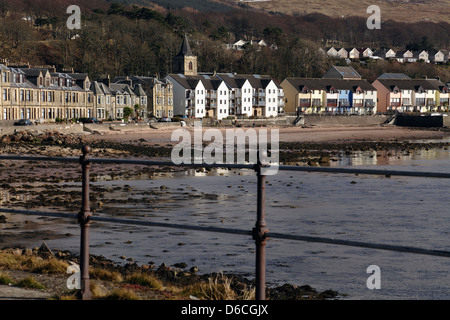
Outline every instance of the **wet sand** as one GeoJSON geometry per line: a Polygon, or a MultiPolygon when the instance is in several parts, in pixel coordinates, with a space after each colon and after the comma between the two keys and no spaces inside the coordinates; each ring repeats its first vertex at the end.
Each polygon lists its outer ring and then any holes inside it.
{"type": "MultiPolygon", "coordinates": [[[[372,126],[368,127],[273,127],[255,128],[255,130],[265,129],[270,134],[271,130],[275,129],[279,129],[279,139],[283,142],[304,142],[327,143],[336,143],[366,141],[412,140],[423,139],[438,139],[450,136],[450,132],[446,129],[427,129],[409,128],[389,126],[372,126]]],[[[167,145],[177,143],[177,141],[170,141],[173,131],[181,128],[176,127],[174,128],[165,128],[125,132],[103,131],[104,135],[92,135],[84,137],[86,141],[91,141],[101,139],[109,141],[124,141],[145,140],[146,143],[151,144],[167,145]]],[[[233,129],[243,129],[244,131],[253,128],[246,128],[231,127],[227,128],[213,128],[221,130],[224,137],[226,130],[233,129]]],[[[189,130],[193,135],[194,129],[191,127],[184,127],[183,130],[189,130]]],[[[211,128],[203,127],[203,132],[211,128]]]]}

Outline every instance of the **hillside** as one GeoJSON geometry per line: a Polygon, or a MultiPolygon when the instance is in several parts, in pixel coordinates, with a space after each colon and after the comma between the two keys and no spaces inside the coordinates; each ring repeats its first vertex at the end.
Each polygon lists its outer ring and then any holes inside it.
{"type": "MultiPolygon", "coordinates": [[[[319,47],[332,46],[369,46],[374,49],[387,47],[401,50],[407,47],[430,51],[450,48],[450,23],[425,21],[410,23],[385,21],[381,30],[367,32],[366,17],[331,17],[318,13],[290,15],[249,8],[233,0],[58,0],[0,0],[0,59],[14,63],[38,65],[55,65],[58,69],[72,68],[78,72],[87,72],[93,79],[121,75],[158,75],[162,77],[172,71],[174,57],[178,52],[182,37],[188,33],[193,51],[198,57],[199,71],[231,72],[257,74],[268,74],[279,80],[289,77],[320,77],[332,64],[341,63],[319,53],[319,47]],[[267,47],[260,51],[253,47],[237,52],[233,50],[224,50],[224,46],[240,39],[262,39],[276,45],[277,51],[267,47]],[[71,4],[79,5],[82,12],[82,30],[69,30],[66,25],[67,14],[66,9],[71,4]]],[[[448,66],[435,67],[427,64],[400,65],[395,63],[381,62],[354,66],[366,79],[372,79],[384,72],[404,72],[412,77],[435,76],[450,82],[450,70],[448,66]]],[[[252,5],[268,5],[266,2],[252,5]]]]}
{"type": "Polygon", "coordinates": [[[261,2],[241,2],[248,6],[266,11],[277,12],[292,15],[299,15],[314,13],[320,13],[332,17],[346,17],[354,15],[366,17],[370,16],[365,12],[370,5],[376,5],[380,7],[382,20],[392,20],[400,22],[410,22],[427,21],[440,22],[438,21],[450,22],[450,0],[379,0],[375,1],[371,0],[337,0],[333,1],[323,0],[273,0],[261,2]]]}
{"type": "Polygon", "coordinates": [[[375,1],[369,0],[338,0],[334,1],[322,0],[268,0],[264,1],[244,0],[173,0],[169,1],[163,0],[114,0],[113,2],[124,4],[132,4],[148,6],[156,4],[166,9],[170,9],[193,8],[202,12],[209,11],[217,11],[226,12],[237,7],[244,7],[252,8],[267,12],[276,13],[280,13],[288,15],[302,15],[316,13],[323,14],[335,18],[339,18],[352,16],[367,17],[369,16],[366,11],[369,6],[376,5],[380,7],[382,20],[391,20],[399,22],[417,22],[421,21],[444,22],[450,22],[450,0],[379,0],[375,1]]]}

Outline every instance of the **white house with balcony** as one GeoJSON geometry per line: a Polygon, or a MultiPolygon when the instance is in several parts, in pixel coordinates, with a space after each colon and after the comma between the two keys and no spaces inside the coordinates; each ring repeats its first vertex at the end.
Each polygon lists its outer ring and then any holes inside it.
{"type": "Polygon", "coordinates": [[[205,81],[199,76],[189,76],[182,74],[171,74],[166,77],[173,85],[173,112],[175,116],[185,116],[199,118],[206,116],[207,90],[205,81]]]}
{"type": "Polygon", "coordinates": [[[234,73],[221,73],[216,75],[219,78],[225,82],[230,91],[230,115],[241,115],[252,116],[253,105],[252,101],[253,97],[253,89],[248,79],[242,75],[238,75],[234,73]]]}

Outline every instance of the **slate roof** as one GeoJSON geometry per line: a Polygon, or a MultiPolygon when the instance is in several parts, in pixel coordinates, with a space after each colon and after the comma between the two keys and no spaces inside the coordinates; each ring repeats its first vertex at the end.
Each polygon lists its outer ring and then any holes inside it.
{"type": "Polygon", "coordinates": [[[191,50],[188,39],[186,34],[185,33],[183,40],[179,53],[178,52],[177,56],[194,56],[194,55],[191,50]]]}
{"type": "Polygon", "coordinates": [[[322,78],[318,79],[304,78],[287,78],[286,80],[295,88],[299,91],[302,91],[305,87],[309,90],[324,90],[328,92],[333,87],[337,90],[349,90],[354,92],[358,87],[365,91],[376,91],[376,88],[371,85],[367,80],[361,79],[334,79],[322,78]]]}
{"type": "Polygon", "coordinates": [[[393,91],[396,87],[401,90],[412,90],[416,91],[421,88],[424,90],[440,90],[440,87],[445,86],[442,82],[436,79],[377,79],[380,83],[391,91],[393,91]]]}

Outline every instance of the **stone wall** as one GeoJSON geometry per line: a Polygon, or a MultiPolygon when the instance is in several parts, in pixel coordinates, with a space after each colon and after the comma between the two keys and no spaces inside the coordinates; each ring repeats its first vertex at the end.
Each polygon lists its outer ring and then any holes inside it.
{"type": "Polygon", "coordinates": [[[356,115],[351,116],[329,115],[324,116],[318,115],[304,115],[304,125],[325,126],[373,126],[383,124],[390,117],[385,115],[375,115],[367,116],[363,115],[355,116],[356,115]]]}
{"type": "Polygon", "coordinates": [[[446,116],[448,115],[444,116],[443,117],[443,123],[444,127],[450,127],[450,116],[446,116]]]}
{"type": "Polygon", "coordinates": [[[57,131],[63,133],[79,133],[83,132],[83,124],[41,124],[29,126],[21,126],[5,125],[1,124],[0,127],[0,134],[3,135],[7,134],[11,134],[17,131],[35,131],[39,132],[52,131],[57,131]]]}

